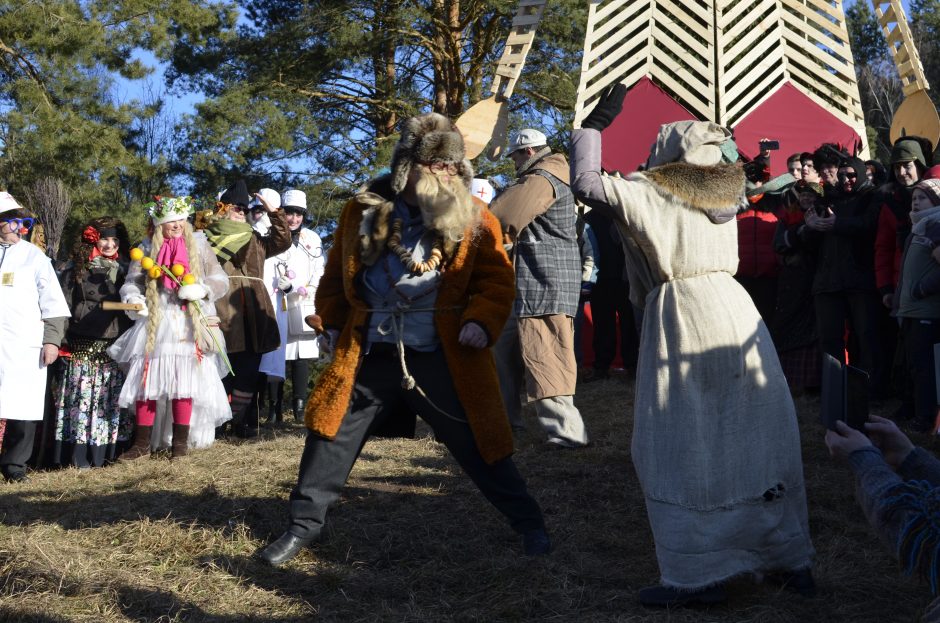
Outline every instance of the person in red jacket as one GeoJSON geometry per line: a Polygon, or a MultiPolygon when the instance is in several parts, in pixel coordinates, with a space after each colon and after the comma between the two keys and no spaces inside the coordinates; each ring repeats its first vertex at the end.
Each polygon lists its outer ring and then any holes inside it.
{"type": "Polygon", "coordinates": [[[796,179],[787,172],[747,191],[748,207],[737,215],[739,256],[738,270],[735,275],[736,280],[747,290],[765,323],[771,326],[777,297],[777,278],[779,266],[778,259],[774,251],[774,237],[778,224],[777,212],[781,206],[780,196],[795,183],[796,179]]]}

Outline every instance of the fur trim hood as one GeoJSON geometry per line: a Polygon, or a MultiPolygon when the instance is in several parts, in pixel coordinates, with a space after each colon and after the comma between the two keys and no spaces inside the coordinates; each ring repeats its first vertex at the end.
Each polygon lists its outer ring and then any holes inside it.
{"type": "Polygon", "coordinates": [[[413,163],[433,163],[437,162],[457,164],[459,174],[469,189],[473,174],[472,164],[466,159],[463,136],[449,118],[437,113],[428,113],[407,119],[401,133],[401,137],[394,150],[391,165],[391,188],[395,194],[400,193],[405,187],[413,163]]]}
{"type": "Polygon", "coordinates": [[[714,166],[702,166],[681,162],[675,162],[649,170],[641,174],[649,180],[663,197],[673,197],[687,204],[690,208],[705,212],[713,222],[722,223],[732,219],[744,201],[745,174],[742,168],[733,164],[721,164],[714,166]]]}

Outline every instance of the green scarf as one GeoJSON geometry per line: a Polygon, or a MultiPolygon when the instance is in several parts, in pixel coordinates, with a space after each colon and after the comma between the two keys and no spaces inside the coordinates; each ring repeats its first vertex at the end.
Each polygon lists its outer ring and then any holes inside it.
{"type": "Polygon", "coordinates": [[[252,227],[247,223],[223,219],[210,224],[205,230],[208,240],[219,260],[223,264],[229,261],[251,240],[253,233],[252,227]]]}

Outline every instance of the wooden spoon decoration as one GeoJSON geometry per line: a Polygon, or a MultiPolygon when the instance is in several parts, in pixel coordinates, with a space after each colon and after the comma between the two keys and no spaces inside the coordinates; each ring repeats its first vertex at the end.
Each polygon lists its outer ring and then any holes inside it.
{"type": "Polygon", "coordinates": [[[547,0],[520,0],[500,59],[497,66],[491,89],[493,95],[476,103],[461,115],[455,122],[464,137],[467,158],[473,159],[485,150],[488,144],[493,143],[486,157],[494,161],[501,156],[505,144],[508,125],[508,103],[524,65],[526,57],[530,49],[547,0]]]}
{"type": "Polygon", "coordinates": [[[889,51],[898,70],[905,98],[894,114],[890,130],[890,137],[892,144],[904,136],[919,136],[929,139],[935,147],[940,139],[940,117],[928,94],[929,86],[900,0],[872,0],[876,15],[889,45],[889,51]]]}

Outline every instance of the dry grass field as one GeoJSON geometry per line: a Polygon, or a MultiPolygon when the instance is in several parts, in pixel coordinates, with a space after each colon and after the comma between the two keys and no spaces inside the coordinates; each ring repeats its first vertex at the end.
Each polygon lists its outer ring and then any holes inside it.
{"type": "Polygon", "coordinates": [[[379,440],[368,443],[338,506],[332,511],[326,539],[281,569],[272,570],[252,561],[251,553],[285,528],[286,500],[295,475],[304,430],[298,425],[282,425],[251,444],[223,441],[180,462],[154,459],[89,471],[68,470],[34,473],[26,484],[0,484],[0,620],[21,622],[110,621],[286,622],[291,621],[456,621],[764,622],[829,621],[862,622],[916,621],[928,600],[925,583],[904,577],[858,512],[848,469],[828,458],[816,418],[818,399],[798,399],[813,536],[817,552],[818,597],[809,600],[745,577],[731,582],[729,604],[704,610],[647,610],[636,603],[636,590],[657,580],[657,570],[642,498],[629,457],[633,385],[617,378],[579,387],[578,400],[594,442],[582,451],[550,448],[533,427],[519,440],[516,461],[544,510],[556,550],[547,557],[529,560],[520,554],[520,542],[458,470],[444,449],[427,436],[414,440],[379,440]]]}

